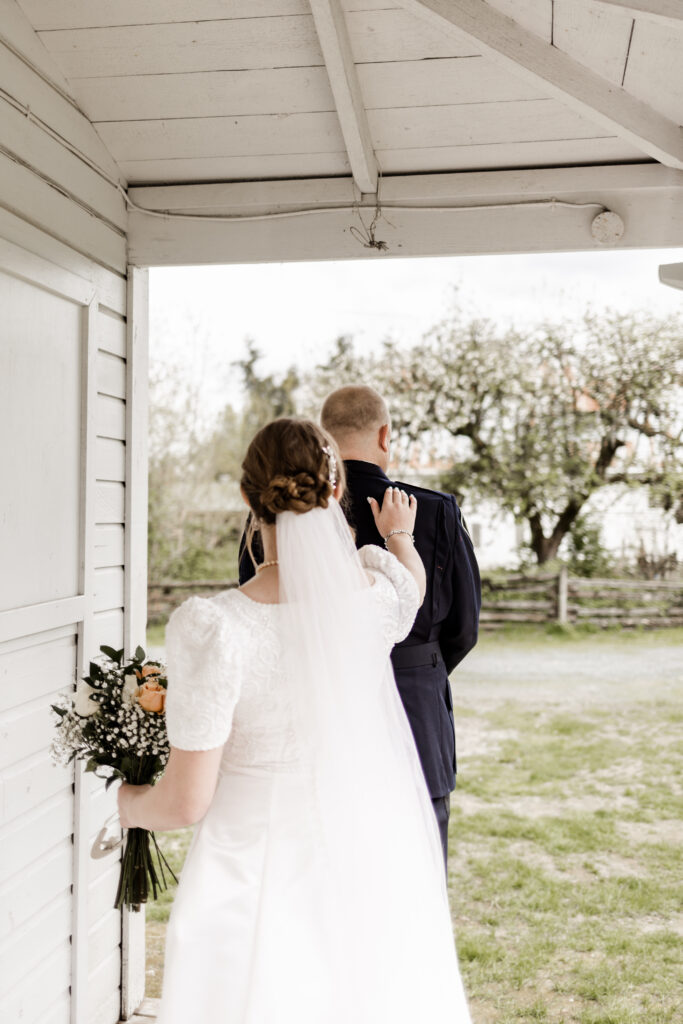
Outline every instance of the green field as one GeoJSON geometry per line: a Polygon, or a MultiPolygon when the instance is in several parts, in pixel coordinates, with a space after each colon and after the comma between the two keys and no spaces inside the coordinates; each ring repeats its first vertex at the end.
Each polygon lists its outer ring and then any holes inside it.
{"type": "MultiPolygon", "coordinates": [[[[453,796],[450,838],[450,889],[457,945],[475,1024],[542,1022],[552,1024],[672,1024],[679,1021],[683,989],[683,630],[646,634],[552,635],[543,630],[527,629],[485,637],[454,677],[459,763],[458,786],[453,796]]],[[[172,893],[166,900],[148,908],[148,996],[159,995],[163,957],[163,935],[172,893]]],[[[191,835],[189,830],[162,836],[165,851],[179,869],[191,835]]]]}

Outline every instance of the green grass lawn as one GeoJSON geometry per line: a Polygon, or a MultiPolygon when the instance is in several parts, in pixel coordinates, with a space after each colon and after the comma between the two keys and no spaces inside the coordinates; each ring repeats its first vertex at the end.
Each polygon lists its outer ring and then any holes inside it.
{"type": "MultiPolygon", "coordinates": [[[[541,628],[487,636],[454,677],[459,759],[458,790],[453,794],[450,836],[450,890],[458,952],[475,1024],[542,1022],[549,1024],[669,1024],[680,1021],[683,986],[683,744],[683,630],[644,634],[550,635],[541,628]]],[[[173,893],[148,908],[148,996],[159,995],[163,960],[163,934],[173,893]]],[[[180,869],[191,835],[190,830],[159,836],[175,870],[180,869]]]]}

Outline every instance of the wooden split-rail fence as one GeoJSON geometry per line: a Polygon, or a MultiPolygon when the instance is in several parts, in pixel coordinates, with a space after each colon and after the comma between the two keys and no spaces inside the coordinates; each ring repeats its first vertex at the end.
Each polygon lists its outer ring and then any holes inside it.
{"type": "Polygon", "coordinates": [[[483,628],[494,628],[509,623],[558,623],[564,625],[588,623],[601,628],[609,626],[659,628],[683,625],[683,580],[673,581],[571,577],[563,567],[559,572],[543,574],[519,574],[482,577],[482,603],[481,624],[483,628]]]}
{"type": "MultiPolygon", "coordinates": [[[[657,628],[683,625],[683,580],[673,581],[583,578],[569,576],[564,568],[557,573],[482,575],[482,629],[494,629],[509,623],[549,623],[572,624],[589,623],[599,627],[611,626],[657,628]]],[[[170,580],[150,584],[148,588],[148,617],[150,622],[164,622],[175,608],[191,594],[207,596],[238,586],[236,580],[204,580],[189,581],[170,580]]]]}

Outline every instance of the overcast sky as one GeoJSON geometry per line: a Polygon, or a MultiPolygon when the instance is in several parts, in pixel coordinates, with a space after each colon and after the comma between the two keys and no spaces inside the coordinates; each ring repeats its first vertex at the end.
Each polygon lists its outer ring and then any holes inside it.
{"type": "Polygon", "coordinates": [[[387,335],[408,342],[415,340],[448,313],[456,287],[462,304],[474,314],[486,315],[498,322],[522,325],[546,318],[579,317],[587,308],[648,309],[657,314],[683,313],[683,292],[658,283],[658,264],[683,261],[683,249],[586,253],[373,260],[151,269],[150,274],[151,358],[175,358],[200,377],[207,406],[216,409],[239,398],[238,377],[229,364],[243,353],[245,337],[252,337],[265,355],[262,369],[281,370],[293,362],[306,367],[322,360],[339,334],[352,334],[361,347],[376,348],[387,335]]]}

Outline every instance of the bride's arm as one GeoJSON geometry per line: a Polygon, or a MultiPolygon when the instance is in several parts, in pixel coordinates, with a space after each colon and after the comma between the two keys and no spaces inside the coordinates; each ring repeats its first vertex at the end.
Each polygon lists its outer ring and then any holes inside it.
{"type": "Polygon", "coordinates": [[[223,745],[209,750],[190,751],[171,746],[170,756],[162,778],[153,786],[122,783],[117,795],[119,814],[122,827],[164,831],[185,827],[194,824],[204,816],[211,802],[216,786],[219,764],[223,749],[223,745]]]}
{"type": "MultiPolygon", "coordinates": [[[[379,534],[384,538],[393,530],[404,530],[411,534],[414,529],[417,506],[416,498],[395,487],[389,487],[385,492],[381,508],[374,498],[368,498],[379,534]]],[[[423,563],[410,538],[406,533],[394,533],[387,541],[388,548],[411,573],[415,579],[420,593],[420,603],[424,600],[426,588],[426,575],[423,563]]]]}

